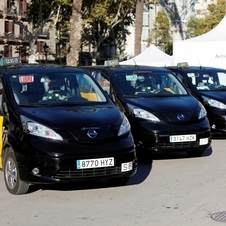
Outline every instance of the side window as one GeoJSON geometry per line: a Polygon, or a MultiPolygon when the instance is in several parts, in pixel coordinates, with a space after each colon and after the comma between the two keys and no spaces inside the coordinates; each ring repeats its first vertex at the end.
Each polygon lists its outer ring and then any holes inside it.
{"type": "Polygon", "coordinates": [[[101,72],[100,71],[96,71],[92,73],[94,77],[96,80],[104,90],[105,91],[109,94],[110,92],[110,83],[106,78],[108,77],[106,76],[101,72]]]}

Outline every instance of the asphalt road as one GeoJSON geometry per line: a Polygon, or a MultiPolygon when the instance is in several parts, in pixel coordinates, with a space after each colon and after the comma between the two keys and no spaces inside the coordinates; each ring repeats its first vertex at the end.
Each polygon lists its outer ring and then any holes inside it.
{"type": "Polygon", "coordinates": [[[202,157],[196,158],[188,158],[185,153],[177,153],[156,155],[148,161],[139,163],[137,174],[129,180],[128,186],[120,187],[108,187],[104,181],[100,181],[89,183],[80,183],[76,185],[46,186],[32,186],[28,194],[16,196],[9,194],[5,187],[3,177],[3,172],[0,171],[0,226],[99,226],[143,226],[147,225],[158,226],[206,226],[223,225],[222,222],[226,223],[226,140],[213,140],[212,147],[206,151],[202,157]],[[217,220],[212,219],[213,216],[217,220]]]}

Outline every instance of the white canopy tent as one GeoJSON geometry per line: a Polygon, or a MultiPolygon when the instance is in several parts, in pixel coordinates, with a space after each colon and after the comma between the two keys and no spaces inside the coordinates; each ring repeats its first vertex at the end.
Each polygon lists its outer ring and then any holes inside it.
{"type": "Polygon", "coordinates": [[[125,61],[119,62],[120,65],[140,65],[157,66],[169,66],[173,65],[173,57],[165,53],[158,48],[154,45],[152,45],[149,47],[140,54],[130,59],[125,61]]]}
{"type": "Polygon", "coordinates": [[[226,15],[219,24],[214,28],[210,31],[202,35],[189,39],[182,41],[175,41],[173,44],[173,55],[175,63],[183,62],[187,62],[191,66],[210,66],[224,68],[226,69],[226,15]]]}

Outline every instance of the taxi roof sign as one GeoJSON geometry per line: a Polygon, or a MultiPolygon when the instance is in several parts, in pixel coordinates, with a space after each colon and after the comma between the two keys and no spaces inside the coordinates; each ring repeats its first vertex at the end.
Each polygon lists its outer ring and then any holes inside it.
{"type": "Polygon", "coordinates": [[[108,60],[104,61],[104,66],[114,66],[119,65],[119,61],[116,59],[112,60],[108,60]]]}
{"type": "Polygon", "coordinates": [[[180,68],[187,68],[189,66],[187,62],[179,62],[181,63],[177,63],[177,67],[180,68]]]}
{"type": "Polygon", "coordinates": [[[3,57],[5,58],[1,58],[0,61],[0,65],[3,66],[11,66],[20,64],[20,59],[17,57],[3,57]]]}

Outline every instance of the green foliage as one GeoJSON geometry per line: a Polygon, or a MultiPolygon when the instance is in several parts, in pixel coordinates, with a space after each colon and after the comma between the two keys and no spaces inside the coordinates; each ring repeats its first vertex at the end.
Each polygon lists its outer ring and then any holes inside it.
{"type": "Polygon", "coordinates": [[[116,1],[108,0],[85,0],[82,7],[83,17],[83,22],[84,20],[83,26],[82,41],[83,45],[88,45],[92,47],[96,53],[101,51],[101,45],[103,41],[109,38],[116,44],[119,49],[123,46],[126,40],[126,37],[129,33],[126,28],[134,22],[135,9],[135,5],[136,1],[134,0],[114,0],[116,1]]]}
{"type": "Polygon", "coordinates": [[[217,3],[218,4],[209,4],[207,10],[208,8],[208,13],[203,17],[200,18],[196,17],[191,17],[189,21],[188,22],[188,29],[186,33],[186,39],[198,36],[203,34],[209,31],[215,27],[216,27],[226,14],[226,1],[224,0],[218,0],[217,3]]]}
{"type": "Polygon", "coordinates": [[[170,31],[170,25],[169,20],[167,16],[164,12],[158,12],[156,19],[154,23],[154,29],[155,30],[151,31],[148,41],[147,39],[149,45],[152,44],[154,44],[165,52],[169,54],[172,54],[172,38],[169,31],[170,31]]]}
{"type": "Polygon", "coordinates": [[[32,0],[28,3],[27,14],[27,18],[29,23],[32,23],[34,29],[45,25],[49,22],[53,22],[53,19],[55,15],[57,15],[60,6],[60,12],[61,18],[65,17],[69,14],[70,16],[72,4],[72,0],[32,0]]]}

